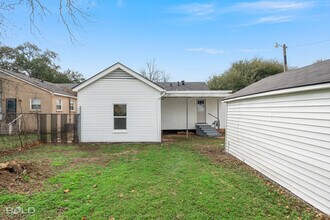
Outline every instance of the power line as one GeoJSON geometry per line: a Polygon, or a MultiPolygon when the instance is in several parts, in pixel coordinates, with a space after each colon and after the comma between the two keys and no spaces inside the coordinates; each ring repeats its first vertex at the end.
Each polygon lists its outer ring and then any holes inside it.
{"type": "Polygon", "coordinates": [[[324,43],[330,42],[330,40],[323,40],[325,41],[321,41],[310,43],[300,44],[289,46],[292,47],[299,47],[313,45],[324,43]]]}

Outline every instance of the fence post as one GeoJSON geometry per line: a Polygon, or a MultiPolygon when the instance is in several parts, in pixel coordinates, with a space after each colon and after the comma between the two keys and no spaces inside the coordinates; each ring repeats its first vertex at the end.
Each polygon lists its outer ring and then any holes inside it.
{"type": "Polygon", "coordinates": [[[11,135],[12,133],[12,123],[9,124],[8,134],[11,135]]]}

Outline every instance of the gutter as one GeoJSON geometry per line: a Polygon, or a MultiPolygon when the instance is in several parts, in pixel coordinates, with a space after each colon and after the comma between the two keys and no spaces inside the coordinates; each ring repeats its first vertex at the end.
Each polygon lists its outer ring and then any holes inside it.
{"type": "Polygon", "coordinates": [[[321,84],[305,86],[298,87],[286,89],[282,89],[278,90],[265,92],[261,93],[248,95],[239,97],[226,99],[222,101],[224,103],[246,99],[261,97],[266,96],[276,95],[293,93],[297,92],[310,91],[314,90],[325,89],[330,88],[330,83],[324,83],[326,84],[321,84]]]}

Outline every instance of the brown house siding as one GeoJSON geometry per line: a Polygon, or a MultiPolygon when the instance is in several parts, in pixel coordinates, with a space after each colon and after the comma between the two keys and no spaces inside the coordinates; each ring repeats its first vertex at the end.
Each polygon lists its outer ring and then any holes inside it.
{"type": "Polygon", "coordinates": [[[16,116],[20,114],[24,115],[22,123],[24,126],[23,130],[30,132],[36,131],[37,127],[37,113],[54,114],[62,114],[77,113],[77,99],[74,97],[70,97],[66,96],[56,95],[51,92],[46,90],[30,84],[24,81],[18,79],[14,77],[9,76],[0,72],[0,111],[2,117],[0,119],[3,125],[6,127],[5,124],[12,120],[13,118],[6,116],[7,111],[6,107],[7,103],[7,99],[16,99],[16,116]],[[40,99],[41,101],[41,109],[39,110],[31,109],[31,99],[35,98],[40,99]],[[56,100],[62,100],[62,111],[56,110],[56,100]],[[70,100],[74,100],[74,110],[70,112],[69,106],[70,100]],[[2,118],[5,116],[7,118],[2,118]]]}

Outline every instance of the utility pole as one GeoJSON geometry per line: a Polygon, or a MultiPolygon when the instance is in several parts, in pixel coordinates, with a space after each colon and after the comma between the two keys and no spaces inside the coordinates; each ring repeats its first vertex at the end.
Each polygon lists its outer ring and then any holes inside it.
{"type": "Polygon", "coordinates": [[[287,52],[286,54],[287,45],[285,44],[282,45],[277,43],[275,44],[275,48],[282,47],[283,49],[284,64],[284,71],[285,73],[288,69],[287,64],[287,52]]]}

